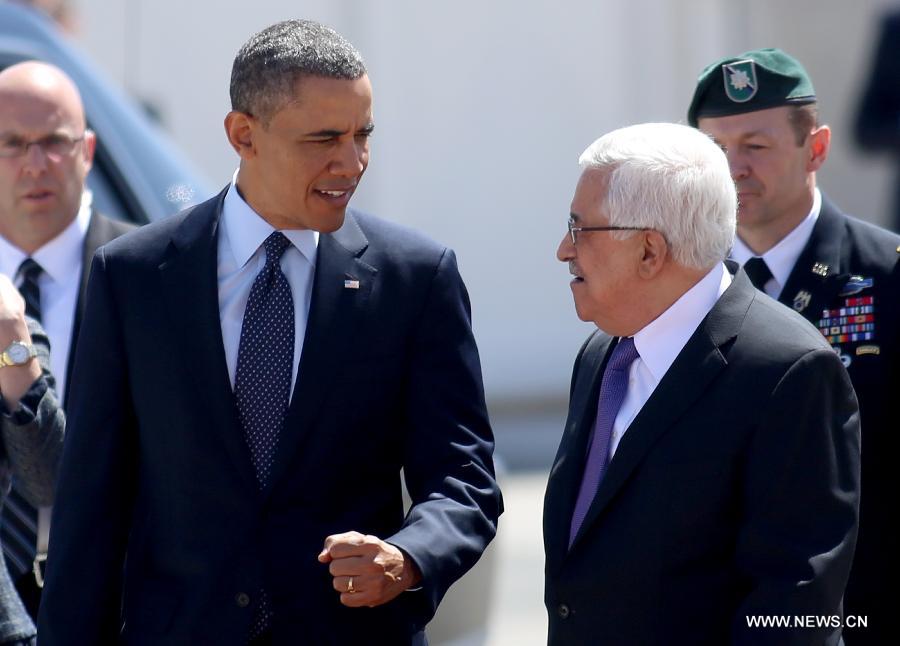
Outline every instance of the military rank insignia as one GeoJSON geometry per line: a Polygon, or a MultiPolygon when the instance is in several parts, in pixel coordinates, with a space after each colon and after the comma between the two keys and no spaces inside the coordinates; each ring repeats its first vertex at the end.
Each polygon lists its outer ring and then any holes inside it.
{"type": "Polygon", "coordinates": [[[817,323],[820,331],[831,345],[854,342],[869,341],[875,338],[875,307],[874,296],[844,298],[843,308],[823,310],[822,319],[817,323]]]}

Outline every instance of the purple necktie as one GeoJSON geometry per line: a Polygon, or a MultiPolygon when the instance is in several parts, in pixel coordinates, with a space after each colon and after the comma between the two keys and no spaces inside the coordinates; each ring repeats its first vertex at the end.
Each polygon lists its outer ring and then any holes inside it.
{"type": "Polygon", "coordinates": [[[625,397],[628,385],[628,370],[633,361],[639,356],[631,337],[621,339],[613,350],[602,377],[596,420],[579,491],[571,521],[569,545],[571,545],[583,522],[598,489],[608,462],[610,443],[614,421],[625,397]]]}

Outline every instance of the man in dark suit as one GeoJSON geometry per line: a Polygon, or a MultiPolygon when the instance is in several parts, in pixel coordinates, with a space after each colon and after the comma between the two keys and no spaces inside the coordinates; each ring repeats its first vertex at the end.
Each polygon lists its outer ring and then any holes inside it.
{"type": "Polygon", "coordinates": [[[893,541],[893,457],[900,449],[896,431],[897,397],[900,387],[900,236],[845,215],[816,188],[816,172],[827,161],[831,129],[818,123],[816,95],[808,75],[798,61],[778,49],[756,50],[715,62],[702,72],[688,114],[689,121],[714,138],[725,149],[739,196],[737,238],[730,256],[745,267],[758,288],[796,310],[817,326],[847,368],[859,401],[862,424],[862,492],[859,537],[843,606],[849,622],[844,636],[848,644],[884,644],[895,632],[890,619],[899,597],[893,583],[898,575],[896,550],[893,541]]]}
{"type": "Polygon", "coordinates": [[[726,159],[714,142],[693,128],[671,124],[646,124],[613,131],[595,142],[580,158],[583,169],[572,204],[569,230],[559,246],[558,259],[569,264],[577,316],[599,326],[582,347],[574,366],[568,419],[548,483],[544,511],[546,563],[545,588],[550,644],[760,644],[764,643],[835,644],[840,640],[840,606],[856,535],[859,486],[858,408],[846,371],[821,335],[798,315],[754,289],[743,271],[733,276],[723,263],[734,236],[736,198],[726,159]],[[816,617],[807,625],[769,628],[753,625],[777,616],[816,617]]]}
{"type": "Polygon", "coordinates": [[[475,563],[495,532],[501,504],[491,458],[493,446],[466,295],[453,252],[405,228],[346,208],[368,164],[372,120],[371,85],[357,50],[332,29],[310,21],[286,21],[255,34],[239,51],[232,72],[232,110],[225,119],[226,133],[242,161],[231,185],[206,203],[125,236],[100,250],[94,260],[75,374],[39,633],[42,646],[91,643],[168,644],[403,644],[423,642],[423,629],[448,587],[475,563]],[[413,504],[405,514],[401,497],[401,468],[413,504]]]}
{"type": "Polygon", "coordinates": [[[871,66],[855,117],[854,130],[856,141],[862,149],[875,153],[885,153],[891,157],[896,167],[890,225],[895,232],[900,230],[900,81],[900,9],[895,8],[884,14],[880,21],[880,34],[872,56],[871,66]]]}
{"type": "MultiPolygon", "coordinates": [[[[59,396],[63,398],[69,384],[77,335],[83,310],[89,263],[95,249],[132,227],[93,212],[90,192],[85,189],[85,180],[93,159],[96,142],[93,132],[86,128],[84,109],[76,86],[59,68],[35,61],[17,64],[0,72],[0,272],[13,280],[26,296],[29,315],[42,322],[52,345],[52,371],[57,380],[59,396]]],[[[24,497],[15,479],[2,517],[2,545],[9,570],[31,615],[36,618],[42,579],[37,573],[44,562],[49,525],[49,507],[37,512],[24,497]]]]}

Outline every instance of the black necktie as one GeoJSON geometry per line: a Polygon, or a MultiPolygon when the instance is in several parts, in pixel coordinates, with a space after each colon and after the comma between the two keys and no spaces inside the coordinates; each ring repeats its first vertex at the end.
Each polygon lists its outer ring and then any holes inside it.
{"type": "Polygon", "coordinates": [[[773,276],[764,260],[760,257],[752,257],[743,266],[745,272],[746,272],[752,283],[758,290],[764,291],[764,286],[773,276]]]}
{"type": "MultiPolygon", "coordinates": [[[[235,379],[235,394],[240,422],[243,428],[260,489],[265,490],[269,484],[271,469],[289,403],[295,340],[294,307],[290,286],[280,267],[280,258],[291,243],[282,233],[275,231],[264,241],[266,263],[252,284],[242,323],[235,379]]],[[[270,627],[272,613],[265,589],[259,591],[250,640],[258,637],[270,627]]]]}
{"type": "Polygon", "coordinates": [[[26,314],[41,322],[41,308],[40,289],[38,281],[44,270],[36,261],[29,257],[22,261],[18,269],[17,273],[21,278],[19,290],[25,302],[26,310],[26,314]]]}
{"type": "MultiPolygon", "coordinates": [[[[18,485],[15,478],[2,510],[2,524],[0,524],[0,540],[11,576],[15,581],[26,573],[31,572],[36,553],[37,529],[37,511],[17,490],[18,485]]],[[[21,279],[19,290],[25,302],[26,314],[39,321],[41,320],[41,306],[40,289],[38,281],[44,269],[31,258],[26,258],[21,264],[17,272],[21,279]]]]}

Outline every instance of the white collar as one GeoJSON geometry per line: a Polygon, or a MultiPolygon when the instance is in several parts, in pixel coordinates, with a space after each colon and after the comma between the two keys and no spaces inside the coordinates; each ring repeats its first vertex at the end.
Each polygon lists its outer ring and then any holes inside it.
{"type": "MultiPolygon", "coordinates": [[[[816,187],[810,213],[787,235],[774,246],[761,256],[765,262],[778,286],[777,294],[783,289],[800,255],[807,244],[811,236],[820,212],[822,199],[820,191],[816,187]]],[[[730,257],[741,265],[757,255],[737,236],[730,257]]]]}
{"type": "MultiPolygon", "coordinates": [[[[237,189],[239,169],[234,172],[232,182],[224,198],[222,220],[230,247],[238,266],[243,267],[253,256],[266,239],[275,229],[248,205],[237,189]]],[[[307,229],[289,229],[281,231],[314,267],[320,232],[307,229]]]]}
{"type": "Polygon", "coordinates": [[[731,275],[722,263],[718,263],[705,276],[686,292],[665,311],[634,335],[635,346],[642,360],[658,383],[662,378],[702,321],[731,283],[732,279],[731,275]]]}
{"type": "MultiPolygon", "coordinates": [[[[84,239],[90,222],[92,208],[92,192],[86,188],[82,194],[79,210],[75,217],[65,229],[30,255],[41,266],[48,277],[55,282],[61,284],[80,279],[80,272],[73,272],[73,267],[78,267],[82,261],[84,239]]],[[[22,261],[29,256],[0,235],[0,271],[9,276],[14,277],[22,261]]]]}

